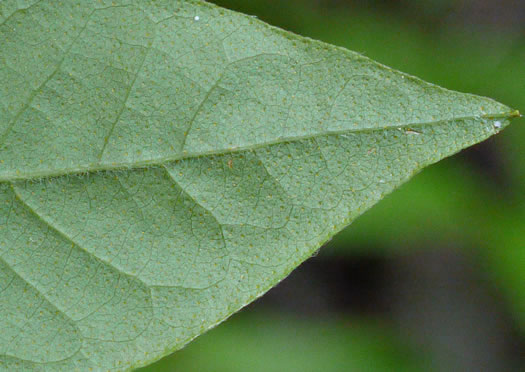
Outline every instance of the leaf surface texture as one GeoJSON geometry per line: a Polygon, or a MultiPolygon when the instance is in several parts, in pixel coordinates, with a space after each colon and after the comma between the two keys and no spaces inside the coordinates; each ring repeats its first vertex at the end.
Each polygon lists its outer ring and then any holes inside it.
{"type": "Polygon", "coordinates": [[[123,370],[143,365],[177,349],[267,291],[346,225],[422,168],[500,131],[516,113],[488,98],[452,92],[391,69],[350,51],[290,34],[249,17],[199,1],[73,1],[4,1],[0,2],[0,294],[0,370],[123,370]]]}

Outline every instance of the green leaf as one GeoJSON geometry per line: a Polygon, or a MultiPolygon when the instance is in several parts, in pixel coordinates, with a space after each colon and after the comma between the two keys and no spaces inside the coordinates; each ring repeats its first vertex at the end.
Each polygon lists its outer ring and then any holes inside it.
{"type": "Polygon", "coordinates": [[[356,53],[290,34],[248,17],[199,1],[5,0],[0,3],[0,325],[0,370],[122,370],[143,365],[179,348],[267,291],[347,224],[424,167],[499,132],[517,112],[489,99],[449,91],[382,66],[356,53]]]}

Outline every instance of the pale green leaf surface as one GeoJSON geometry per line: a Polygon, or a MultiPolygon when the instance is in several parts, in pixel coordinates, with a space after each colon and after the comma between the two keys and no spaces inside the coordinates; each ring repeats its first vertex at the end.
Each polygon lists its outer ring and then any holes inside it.
{"type": "Polygon", "coordinates": [[[52,0],[26,1],[4,0],[0,2],[0,294],[0,370],[120,370],[142,365],[177,349],[268,290],[348,223],[422,168],[500,131],[516,113],[491,99],[448,91],[382,66],[358,54],[284,32],[256,20],[200,1],[120,1],[52,0]]]}

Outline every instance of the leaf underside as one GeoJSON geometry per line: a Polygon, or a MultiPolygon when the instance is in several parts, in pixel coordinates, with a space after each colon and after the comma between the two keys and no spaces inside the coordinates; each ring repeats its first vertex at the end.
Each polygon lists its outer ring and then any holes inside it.
{"type": "Polygon", "coordinates": [[[499,132],[516,113],[491,99],[449,91],[390,69],[353,52],[290,34],[249,17],[199,1],[5,0],[0,3],[0,294],[0,370],[123,370],[146,364],[174,351],[267,291],[347,224],[424,167],[499,132]]]}

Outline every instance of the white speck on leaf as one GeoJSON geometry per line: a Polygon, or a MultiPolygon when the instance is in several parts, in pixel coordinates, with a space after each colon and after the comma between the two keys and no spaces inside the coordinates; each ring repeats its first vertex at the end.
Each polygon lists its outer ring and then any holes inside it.
{"type": "Polygon", "coordinates": [[[195,16],[194,19],[195,21],[199,21],[200,19],[200,17],[199,16],[195,16]]]}
{"type": "Polygon", "coordinates": [[[500,129],[502,127],[502,123],[500,121],[496,121],[494,124],[494,127],[498,129],[500,129]]]}
{"type": "Polygon", "coordinates": [[[405,132],[406,134],[410,134],[419,135],[422,133],[415,130],[408,128],[405,132]]]}

